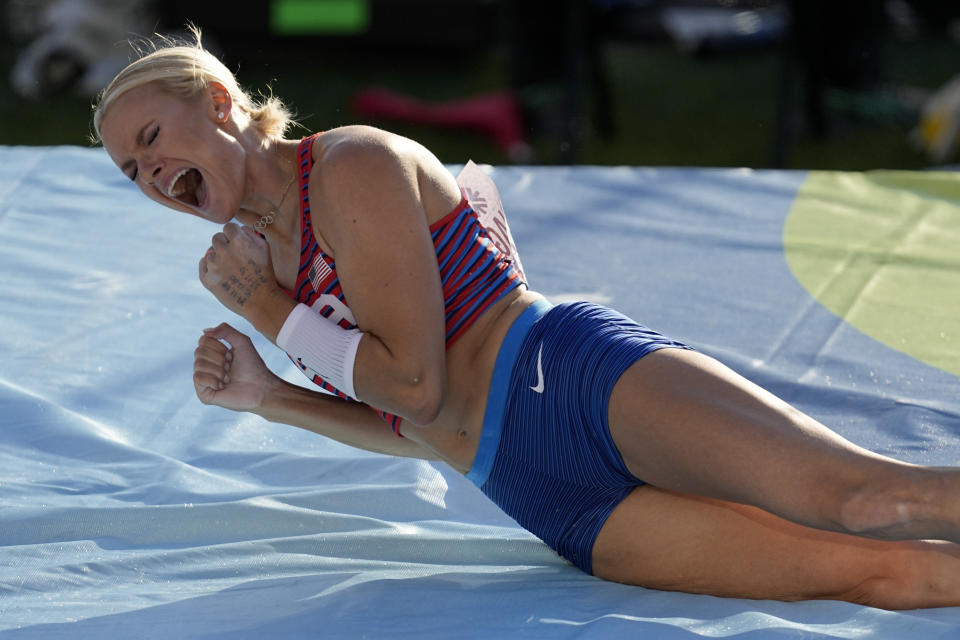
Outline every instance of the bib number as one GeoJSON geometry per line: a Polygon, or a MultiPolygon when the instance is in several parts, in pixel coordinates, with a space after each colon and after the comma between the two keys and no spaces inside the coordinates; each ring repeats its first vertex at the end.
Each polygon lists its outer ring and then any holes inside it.
{"type": "Polygon", "coordinates": [[[339,324],[341,320],[345,320],[352,326],[356,326],[356,321],[350,309],[336,296],[332,294],[321,294],[313,304],[311,308],[320,313],[325,306],[330,306],[333,312],[326,318],[335,324],[339,324]]]}

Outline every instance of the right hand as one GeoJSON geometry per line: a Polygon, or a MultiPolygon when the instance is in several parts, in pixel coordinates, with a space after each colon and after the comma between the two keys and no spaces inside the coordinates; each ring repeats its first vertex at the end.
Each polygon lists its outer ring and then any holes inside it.
{"type": "Polygon", "coordinates": [[[280,379],[268,369],[249,338],[225,322],[215,328],[204,330],[195,353],[193,381],[198,398],[205,404],[211,404],[238,411],[254,411],[259,407],[270,386],[280,379]],[[230,347],[223,344],[222,340],[226,341],[230,347]]]}

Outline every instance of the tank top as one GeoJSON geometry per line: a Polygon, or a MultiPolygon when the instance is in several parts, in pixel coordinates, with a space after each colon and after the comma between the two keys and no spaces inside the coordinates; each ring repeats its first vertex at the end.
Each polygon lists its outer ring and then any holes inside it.
{"type": "MultiPolygon", "coordinates": [[[[442,282],[446,324],[445,344],[448,350],[489,307],[511,290],[525,283],[520,272],[498,247],[482,225],[464,194],[457,206],[448,214],[430,226],[442,282]]],[[[299,269],[294,289],[288,292],[292,297],[345,329],[356,328],[356,323],[337,275],[335,261],[325,254],[317,242],[312,227],[309,198],[309,178],[313,163],[312,146],[319,133],[302,139],[298,149],[298,161],[301,226],[301,248],[299,269]]],[[[303,373],[321,388],[344,399],[350,399],[297,359],[289,356],[303,373]]],[[[399,436],[400,417],[372,407],[399,436]]]]}

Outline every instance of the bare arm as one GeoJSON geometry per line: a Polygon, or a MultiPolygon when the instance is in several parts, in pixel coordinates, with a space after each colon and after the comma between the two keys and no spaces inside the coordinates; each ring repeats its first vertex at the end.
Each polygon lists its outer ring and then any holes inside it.
{"type": "Polygon", "coordinates": [[[330,395],[314,391],[278,379],[265,396],[262,405],[252,412],[269,421],[294,426],[326,436],[345,444],[370,451],[404,457],[439,460],[440,458],[409,439],[397,437],[386,423],[370,408],[360,403],[345,401],[330,395]]]}
{"type": "Polygon", "coordinates": [[[354,384],[358,398],[422,426],[433,421],[441,408],[446,390],[444,301],[438,265],[428,223],[427,201],[437,208],[452,207],[459,198],[458,188],[438,194],[437,183],[442,165],[414,142],[374,130],[358,129],[329,143],[320,153],[311,178],[311,203],[317,225],[334,254],[341,283],[357,323],[364,333],[358,349],[354,371],[354,384]]]}
{"type": "Polygon", "coordinates": [[[248,337],[226,323],[205,331],[195,352],[194,371],[194,385],[200,401],[234,410],[254,413],[270,421],[296,426],[362,449],[392,455],[424,459],[438,459],[435,455],[411,440],[397,437],[387,425],[367,406],[296,386],[279,378],[268,369],[248,337]],[[221,340],[228,342],[230,347],[225,346],[221,340]]]}

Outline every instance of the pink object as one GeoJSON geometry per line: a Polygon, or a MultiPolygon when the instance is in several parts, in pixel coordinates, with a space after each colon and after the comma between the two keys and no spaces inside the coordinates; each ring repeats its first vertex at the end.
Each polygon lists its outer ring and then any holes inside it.
{"type": "Polygon", "coordinates": [[[527,282],[515,243],[512,237],[497,187],[491,178],[478,166],[472,161],[468,161],[456,178],[457,182],[476,213],[481,224],[486,230],[491,239],[512,263],[523,281],[527,282]]]}
{"type": "Polygon", "coordinates": [[[352,108],[357,115],[366,118],[387,119],[422,125],[446,128],[458,128],[476,131],[485,135],[513,159],[521,159],[530,150],[524,136],[522,112],[516,99],[510,92],[497,92],[454,101],[438,103],[428,103],[383,89],[371,87],[359,91],[352,100],[352,108]]]}

